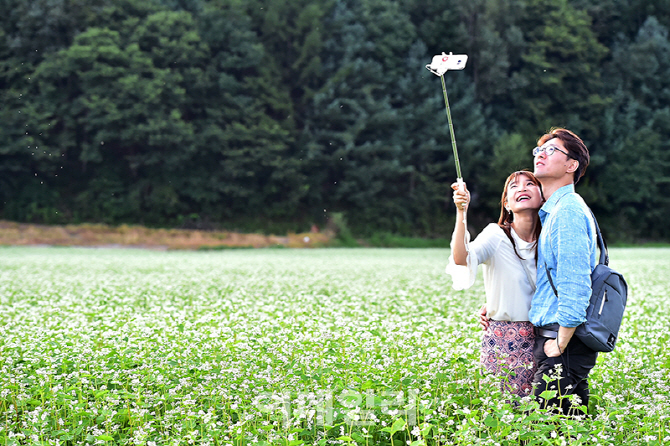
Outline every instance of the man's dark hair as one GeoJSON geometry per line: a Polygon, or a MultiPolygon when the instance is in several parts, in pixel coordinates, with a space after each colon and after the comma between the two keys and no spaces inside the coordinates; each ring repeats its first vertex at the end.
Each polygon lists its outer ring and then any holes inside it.
{"type": "Polygon", "coordinates": [[[552,128],[548,133],[539,138],[537,145],[541,146],[548,141],[555,138],[559,139],[568,152],[570,158],[578,161],[579,165],[576,171],[574,172],[573,183],[576,184],[583,175],[590,161],[590,155],[588,150],[582,139],[572,132],[564,128],[552,128]]]}

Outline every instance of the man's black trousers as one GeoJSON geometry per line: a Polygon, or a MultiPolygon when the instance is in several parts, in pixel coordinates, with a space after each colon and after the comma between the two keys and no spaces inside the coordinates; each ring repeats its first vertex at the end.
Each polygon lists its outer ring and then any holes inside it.
{"type": "Polygon", "coordinates": [[[553,406],[560,407],[565,415],[581,414],[582,412],[574,408],[568,398],[558,398],[562,396],[574,394],[580,397],[581,403],[576,406],[582,405],[588,408],[589,394],[587,377],[591,369],[595,366],[598,353],[589,348],[574,335],[560,357],[547,357],[544,352],[544,343],[549,342],[555,342],[557,340],[536,335],[533,352],[537,368],[533,382],[537,384],[534,393],[542,408],[553,406]],[[546,390],[557,390],[557,395],[547,401],[539,396],[546,390]],[[542,375],[556,376],[555,366],[562,364],[559,380],[551,379],[547,382],[542,375]]]}

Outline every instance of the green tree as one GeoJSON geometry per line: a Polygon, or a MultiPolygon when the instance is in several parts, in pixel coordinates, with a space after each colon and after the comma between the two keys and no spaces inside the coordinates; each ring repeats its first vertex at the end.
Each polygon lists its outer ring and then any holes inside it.
{"type": "Polygon", "coordinates": [[[292,143],[294,124],[292,103],[289,92],[276,75],[276,61],[263,44],[247,11],[248,6],[245,2],[223,0],[210,3],[200,18],[200,32],[210,51],[209,62],[206,73],[207,85],[199,94],[201,109],[197,135],[198,153],[192,158],[184,175],[182,189],[188,192],[193,209],[201,210],[209,219],[228,222],[247,229],[270,228],[299,218],[300,201],[307,188],[292,143]]]}
{"type": "Polygon", "coordinates": [[[456,28],[458,34],[457,41],[462,41],[466,52],[469,56],[468,71],[471,72],[478,98],[482,103],[487,104],[509,101],[509,96],[511,85],[509,77],[512,65],[518,65],[526,46],[523,37],[523,31],[517,26],[518,16],[518,11],[523,10],[524,4],[521,0],[473,0],[473,1],[458,3],[455,15],[459,18],[456,28]]]}
{"type": "Polygon", "coordinates": [[[79,219],[106,219],[113,221],[140,214],[144,222],[156,224],[165,216],[175,215],[180,209],[178,197],[169,179],[193,150],[193,127],[186,116],[187,88],[206,54],[196,34],[186,31],[194,27],[190,14],[158,11],[133,27],[130,20],[125,33],[103,28],[91,28],[76,37],[72,45],[48,58],[36,70],[40,93],[50,106],[46,134],[66,159],[73,161],[72,169],[81,177],[80,189],[73,193],[79,219]],[[106,200],[110,183],[121,191],[120,202],[106,200]],[[163,27],[161,38],[156,38],[156,27],[163,27]]]}
{"type": "Polygon", "coordinates": [[[414,35],[412,24],[392,3],[376,0],[361,2],[338,2],[325,25],[330,34],[326,41],[322,68],[328,75],[327,81],[314,96],[310,118],[305,125],[306,156],[309,161],[310,183],[316,185],[314,194],[310,196],[312,205],[331,211],[346,211],[349,222],[358,232],[363,232],[376,221],[380,227],[389,230],[408,225],[408,211],[398,199],[396,185],[402,176],[407,176],[410,168],[402,163],[402,148],[396,129],[402,119],[393,103],[402,100],[394,89],[393,81],[407,68],[403,60],[414,35]]]}
{"type": "Polygon", "coordinates": [[[670,17],[665,0],[473,0],[465,3],[448,0],[297,0],[93,0],[0,0],[0,172],[0,215],[4,218],[40,222],[102,221],[171,225],[225,226],[232,229],[273,231],[302,230],[338,211],[358,235],[384,231],[410,235],[449,235],[454,215],[449,186],[456,179],[440,81],[423,66],[442,51],[469,54],[467,69],[445,75],[464,176],[474,194],[469,220],[475,231],[496,217],[502,180],[513,170],[532,167],[530,151],[537,137],[551,126],[567,126],[582,136],[591,150],[592,163],[577,188],[597,212],[604,230],[618,238],[668,238],[668,231],[657,224],[668,211],[668,141],[670,137],[670,45],[667,40],[670,17]]]}
{"type": "MultiPolygon", "coordinates": [[[[316,193],[310,196],[315,206],[323,202],[322,208],[345,213],[350,226],[360,234],[380,230],[405,234],[441,235],[450,230],[452,209],[445,201],[455,177],[451,145],[439,79],[424,68],[433,56],[418,36],[410,14],[403,14],[395,4],[383,1],[369,1],[360,3],[338,2],[326,25],[330,37],[327,42],[323,68],[330,73],[330,78],[314,97],[313,112],[305,131],[312,183],[316,193]]],[[[477,104],[466,73],[460,72],[446,76],[452,92],[451,102],[462,150],[468,152],[468,161],[463,163],[463,172],[474,172],[484,144],[479,130],[484,121],[483,111],[477,104]]]]}
{"type": "Polygon", "coordinates": [[[640,28],[649,17],[653,16],[665,27],[670,27],[670,11],[667,0],[569,0],[575,8],[586,11],[592,19],[592,29],[596,34],[600,42],[610,48],[622,37],[629,40],[634,39],[640,28]]]}
{"type": "Polygon", "coordinates": [[[258,41],[264,48],[266,57],[264,62],[289,95],[292,118],[299,132],[303,127],[308,107],[316,90],[320,88],[329,73],[322,71],[322,59],[325,55],[323,19],[332,9],[335,0],[283,0],[277,1],[253,0],[244,2],[246,13],[251,19],[251,27],[258,37],[258,41]]]}
{"type": "Polygon", "coordinates": [[[602,60],[607,54],[607,48],[599,43],[590,28],[590,18],[585,12],[574,9],[567,1],[534,0],[526,2],[517,25],[523,32],[525,48],[518,63],[511,66],[512,102],[515,112],[512,116],[521,122],[516,128],[523,133],[538,133],[557,125],[567,126],[587,139],[598,137],[598,127],[593,118],[603,113],[604,100],[600,95],[600,82],[599,67],[602,60]]]}
{"type": "Polygon", "coordinates": [[[667,27],[662,25],[653,17],[649,17],[640,28],[634,41],[619,40],[613,49],[611,62],[605,67],[605,75],[613,104],[606,112],[603,124],[603,138],[593,151],[595,164],[594,180],[599,191],[591,198],[596,207],[607,217],[603,219],[613,236],[620,239],[668,239],[670,232],[667,227],[658,224],[670,210],[670,105],[670,44],[667,27]]]}
{"type": "Polygon", "coordinates": [[[0,114],[0,154],[2,158],[0,165],[0,204],[5,218],[51,222],[66,221],[66,215],[57,211],[57,203],[62,195],[53,183],[67,177],[60,169],[60,150],[45,142],[43,125],[51,105],[41,102],[43,98],[35,94],[36,68],[45,58],[70,45],[74,37],[91,23],[109,2],[96,0],[90,2],[58,0],[0,0],[0,10],[4,11],[0,18],[0,100],[3,104],[0,114]]]}

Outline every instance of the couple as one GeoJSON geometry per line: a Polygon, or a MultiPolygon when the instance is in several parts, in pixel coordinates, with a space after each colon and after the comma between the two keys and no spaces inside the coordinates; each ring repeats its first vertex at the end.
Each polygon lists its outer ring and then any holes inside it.
{"type": "Polygon", "coordinates": [[[454,289],[469,288],[474,282],[478,264],[483,264],[486,304],[481,311],[482,323],[485,327],[481,355],[482,363],[488,371],[502,377],[503,387],[521,397],[533,394],[543,407],[560,406],[565,415],[577,412],[566,397],[560,400],[557,396],[574,394],[578,397],[576,404],[588,407],[589,395],[587,377],[596,362],[597,354],[573,335],[577,326],[584,322],[591,293],[591,274],[597,263],[597,243],[595,226],[590,210],[574,189],[589,163],[589,152],[581,139],[569,130],[557,128],[540,137],[534,150],[534,175],[526,171],[515,172],[508,177],[502,194],[499,224],[489,224],[471,244],[463,220],[470,198],[468,189],[459,190],[455,184],[454,201],[457,208],[457,218],[452,243],[452,253],[447,270],[454,280],[454,289]],[[545,401],[539,397],[546,390],[556,390],[556,398],[545,401]],[[548,382],[543,375],[551,376],[548,382]]]}

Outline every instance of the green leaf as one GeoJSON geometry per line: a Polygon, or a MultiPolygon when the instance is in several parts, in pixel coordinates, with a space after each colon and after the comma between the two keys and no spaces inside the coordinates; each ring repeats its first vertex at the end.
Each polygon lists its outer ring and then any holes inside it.
{"type": "Polygon", "coordinates": [[[544,390],[539,396],[539,397],[545,399],[543,400],[548,400],[552,399],[556,397],[557,391],[553,390],[544,390]]]}
{"type": "Polygon", "coordinates": [[[383,428],[382,430],[389,433],[392,437],[396,432],[403,430],[405,427],[406,423],[404,419],[400,418],[396,420],[395,420],[391,427],[389,428],[383,428]]]}
{"type": "Polygon", "coordinates": [[[499,424],[497,419],[490,415],[489,415],[485,418],[484,423],[487,427],[496,428],[498,427],[498,423],[499,424]]]}
{"type": "Polygon", "coordinates": [[[421,429],[421,433],[424,437],[428,436],[431,431],[433,427],[432,425],[428,423],[424,423],[423,427],[421,429]]]}
{"type": "MultiPolygon", "coordinates": [[[[364,443],[365,441],[365,437],[355,432],[354,432],[350,435],[354,438],[352,439],[358,443],[364,443]]],[[[372,435],[367,435],[368,438],[372,437],[370,436],[372,435]]]]}
{"type": "Polygon", "coordinates": [[[524,432],[519,435],[519,439],[522,440],[528,440],[535,437],[538,434],[534,432],[524,432]]]}
{"type": "Polygon", "coordinates": [[[112,441],[113,439],[113,437],[105,434],[103,434],[96,437],[97,440],[108,441],[112,441]]]}

